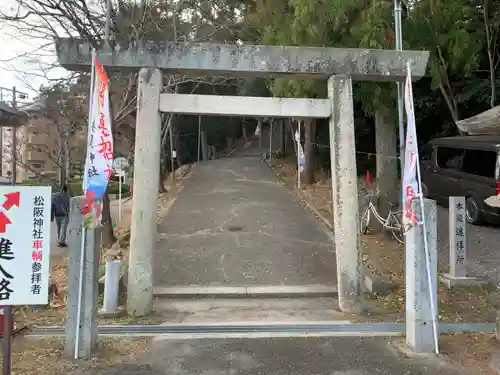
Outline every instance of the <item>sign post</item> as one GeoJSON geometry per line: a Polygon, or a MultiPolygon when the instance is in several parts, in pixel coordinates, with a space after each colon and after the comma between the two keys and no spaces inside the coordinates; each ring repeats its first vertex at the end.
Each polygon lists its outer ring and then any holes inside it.
{"type": "Polygon", "coordinates": [[[11,364],[13,323],[12,306],[19,305],[48,305],[50,267],[51,199],[51,187],[22,186],[0,186],[0,200],[2,204],[0,212],[0,305],[4,306],[3,364],[3,375],[11,375],[11,364]],[[31,235],[26,235],[27,224],[31,235]]]}
{"type": "MultiPolygon", "coordinates": [[[[3,337],[4,335],[5,314],[5,307],[0,305],[0,337],[3,337]]],[[[11,322],[12,329],[15,329],[15,325],[13,319],[11,322]]]]}
{"type": "Polygon", "coordinates": [[[274,120],[271,120],[270,123],[269,140],[269,160],[273,159],[272,158],[272,148],[273,130],[273,126],[274,120]]]}
{"type": "Polygon", "coordinates": [[[118,201],[119,207],[118,218],[118,222],[122,221],[121,220],[122,214],[122,178],[124,178],[125,174],[125,170],[129,165],[128,160],[122,157],[117,157],[119,158],[114,159],[112,169],[113,167],[113,172],[118,176],[119,182],[119,194],[118,201]]]}
{"type": "Polygon", "coordinates": [[[122,212],[122,173],[124,172],[120,171],[119,175],[118,173],[119,183],[119,216],[119,222],[121,222],[122,212]]]}
{"type": "Polygon", "coordinates": [[[449,273],[443,274],[440,280],[450,288],[455,285],[474,285],[487,283],[487,279],[480,279],[473,277],[468,277],[467,272],[467,233],[465,205],[465,197],[449,197],[449,235],[450,257],[450,269],[449,273]]]}

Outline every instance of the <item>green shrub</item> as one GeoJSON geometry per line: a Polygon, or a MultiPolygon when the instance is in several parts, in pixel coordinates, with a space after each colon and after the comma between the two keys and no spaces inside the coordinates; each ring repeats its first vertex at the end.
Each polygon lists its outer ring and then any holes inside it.
{"type": "Polygon", "coordinates": [[[26,179],[22,182],[22,185],[31,186],[51,186],[53,189],[57,187],[57,182],[52,178],[40,176],[38,177],[34,177],[26,179]]]}
{"type": "MultiPolygon", "coordinates": [[[[108,194],[119,194],[119,185],[118,181],[109,181],[107,191],[108,194]]],[[[129,185],[122,184],[122,194],[124,194],[130,192],[130,188],[129,185]]]]}
{"type": "Polygon", "coordinates": [[[79,196],[83,195],[83,190],[82,181],[77,181],[72,181],[68,184],[69,192],[71,196],[79,196]]]}
{"type": "MultiPolygon", "coordinates": [[[[73,180],[68,185],[70,193],[73,196],[83,195],[83,190],[82,181],[78,180],[73,180]]],[[[117,181],[109,181],[108,184],[107,193],[110,194],[119,194],[119,185],[117,181]]],[[[125,194],[130,192],[130,186],[128,185],[122,184],[122,194],[125,194]]]]}

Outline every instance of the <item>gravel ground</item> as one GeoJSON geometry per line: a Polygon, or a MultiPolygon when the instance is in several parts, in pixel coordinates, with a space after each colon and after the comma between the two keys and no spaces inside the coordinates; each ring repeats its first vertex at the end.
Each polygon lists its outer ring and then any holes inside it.
{"type": "MultiPolygon", "coordinates": [[[[468,259],[467,263],[470,274],[482,277],[486,277],[493,283],[498,286],[500,282],[500,227],[493,225],[487,225],[479,226],[467,225],[467,255],[468,259]]],[[[438,205],[438,246],[439,260],[444,264],[449,264],[449,228],[448,209],[438,205]]]]}
{"type": "MultiPolygon", "coordinates": [[[[467,263],[470,275],[488,278],[495,285],[500,286],[500,227],[497,225],[480,225],[482,226],[467,225],[467,263]]],[[[446,270],[445,265],[449,264],[449,226],[448,207],[438,206],[438,256],[442,267],[446,270]]],[[[360,210],[362,207],[363,198],[368,193],[364,183],[360,182],[358,186],[358,190],[360,198],[360,210]]]]}

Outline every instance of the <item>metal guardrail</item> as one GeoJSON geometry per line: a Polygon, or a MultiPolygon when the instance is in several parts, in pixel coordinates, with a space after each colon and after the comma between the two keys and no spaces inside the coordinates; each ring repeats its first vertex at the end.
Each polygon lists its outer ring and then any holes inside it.
{"type": "MultiPolygon", "coordinates": [[[[356,323],[340,322],[338,323],[303,323],[243,324],[176,324],[154,325],[104,325],[99,327],[98,334],[105,336],[149,336],[172,335],[197,335],[252,334],[339,334],[367,336],[375,335],[384,336],[401,335],[405,333],[405,323],[356,323]]],[[[438,325],[440,333],[455,333],[464,332],[491,333],[495,332],[496,323],[441,323],[438,325]]],[[[26,335],[31,336],[61,336],[65,334],[65,326],[33,327],[26,335]]]]}

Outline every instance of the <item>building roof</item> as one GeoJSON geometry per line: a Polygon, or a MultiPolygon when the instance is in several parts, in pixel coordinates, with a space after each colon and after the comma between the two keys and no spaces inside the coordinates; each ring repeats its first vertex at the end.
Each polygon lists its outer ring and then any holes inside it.
{"type": "Polygon", "coordinates": [[[495,107],[474,116],[456,122],[457,127],[462,131],[472,135],[474,134],[477,135],[483,134],[498,135],[500,134],[500,105],[495,107]]]}
{"type": "Polygon", "coordinates": [[[20,111],[10,106],[6,103],[2,101],[0,101],[0,112],[2,112],[13,116],[17,116],[22,117],[23,115],[24,114],[20,111]]]}
{"type": "Polygon", "coordinates": [[[23,122],[26,117],[26,114],[19,110],[10,106],[4,102],[0,101],[0,127],[5,126],[9,127],[22,125],[23,122]]]}
{"type": "Polygon", "coordinates": [[[37,99],[36,100],[30,103],[19,106],[19,110],[28,113],[41,111],[45,110],[45,104],[43,100],[37,99]]]}
{"type": "Polygon", "coordinates": [[[461,136],[441,138],[436,138],[431,141],[432,144],[447,146],[472,147],[476,146],[477,147],[495,148],[495,149],[500,147],[500,135],[476,135],[472,136],[461,136]]]}

